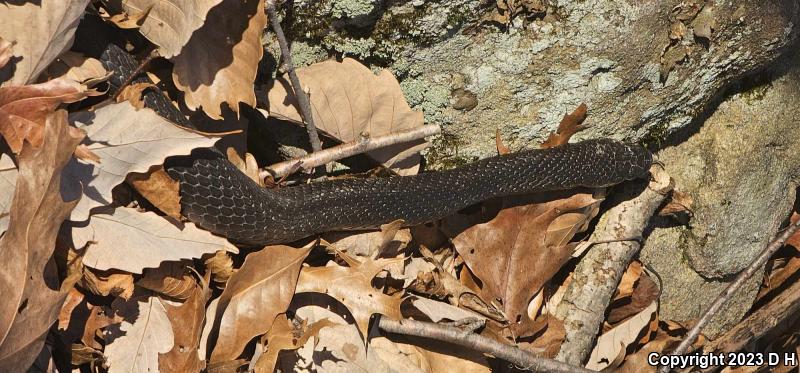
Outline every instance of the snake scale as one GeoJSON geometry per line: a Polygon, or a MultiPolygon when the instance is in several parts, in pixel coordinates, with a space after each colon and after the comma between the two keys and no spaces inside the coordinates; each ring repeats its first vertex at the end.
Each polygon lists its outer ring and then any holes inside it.
{"type": "MultiPolygon", "coordinates": [[[[242,173],[218,152],[194,152],[192,156],[165,166],[169,175],[180,183],[182,214],[201,227],[239,244],[253,246],[289,242],[326,231],[368,229],[401,218],[409,225],[440,219],[478,202],[494,197],[579,187],[595,187],[608,186],[646,175],[652,162],[652,155],[642,147],[608,139],[594,139],[547,149],[531,150],[488,158],[448,171],[422,173],[414,176],[398,176],[381,178],[328,180],[294,187],[271,189],[262,188],[242,173]]],[[[109,42],[96,52],[107,69],[114,72],[109,81],[112,91],[129,78],[138,65],[134,57],[109,42]]],[[[145,93],[145,103],[165,118],[182,125],[190,125],[184,116],[156,89],[145,93]]]]}

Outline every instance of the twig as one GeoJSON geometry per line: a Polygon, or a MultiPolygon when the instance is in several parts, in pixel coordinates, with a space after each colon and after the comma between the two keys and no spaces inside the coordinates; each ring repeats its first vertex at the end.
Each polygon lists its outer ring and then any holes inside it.
{"type": "Polygon", "coordinates": [[[566,332],[566,338],[561,347],[556,359],[572,365],[583,365],[590,355],[605,315],[605,311],[628,265],[641,246],[641,242],[630,238],[641,236],[651,216],[672,189],[671,177],[660,167],[654,165],[651,169],[652,179],[646,189],[628,188],[616,196],[622,200],[603,215],[591,239],[602,243],[594,244],[576,267],[573,278],[556,310],[556,317],[564,321],[566,332]]]}
{"type": "MultiPolygon", "coordinates": [[[[295,70],[289,49],[287,40],[277,15],[274,0],[266,0],[266,9],[270,23],[276,35],[281,52],[282,59],[290,79],[292,88],[298,101],[301,115],[306,127],[312,151],[315,153],[321,151],[321,144],[314,120],[308,96],[301,86],[300,82],[295,70]]],[[[317,171],[324,174],[324,168],[317,171]]]]}
{"type": "Polygon", "coordinates": [[[122,83],[116,90],[111,98],[112,101],[116,101],[118,97],[121,93],[125,87],[129,86],[138,75],[148,66],[151,61],[159,56],[157,50],[153,49],[146,58],[139,63],[137,67],[122,83]]]}
{"type": "Polygon", "coordinates": [[[532,371],[563,372],[593,372],[584,368],[573,366],[553,360],[539,357],[531,353],[509,345],[504,344],[480,335],[465,331],[459,328],[435,323],[417,321],[408,319],[396,320],[381,317],[378,324],[379,328],[385,332],[419,337],[446,342],[465,347],[505,360],[515,365],[519,368],[532,371]]]}
{"type": "MultiPolygon", "coordinates": [[[[715,300],[711,305],[703,314],[696,324],[690,329],[684,339],[672,353],[675,355],[685,354],[689,348],[699,335],[703,327],[709,323],[711,319],[732,296],[741,288],[743,284],[762,268],[769,258],[784,245],[785,241],[795,233],[800,227],[800,220],[786,227],[784,232],[774,238],[756,258],[751,262],[749,266],[737,275],[735,279],[715,300]]],[[[668,372],[668,367],[662,366],[658,372],[668,372]]]]}
{"type": "Polygon", "coordinates": [[[363,136],[357,140],[309,154],[303,157],[275,164],[261,171],[259,175],[262,179],[271,176],[276,179],[283,177],[298,169],[297,164],[300,163],[300,168],[309,169],[324,165],[331,162],[358,154],[366,152],[396,144],[403,143],[419,139],[439,133],[441,130],[438,125],[423,125],[423,126],[411,129],[371,138],[363,136]]]}

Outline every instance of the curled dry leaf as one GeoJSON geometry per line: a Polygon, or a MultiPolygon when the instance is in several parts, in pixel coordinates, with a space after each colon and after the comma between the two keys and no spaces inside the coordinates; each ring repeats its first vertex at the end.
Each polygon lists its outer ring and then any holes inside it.
{"type": "Polygon", "coordinates": [[[207,271],[211,273],[212,279],[216,284],[221,284],[223,288],[235,271],[233,267],[233,261],[225,250],[218,250],[215,254],[204,261],[205,266],[207,271]]]}
{"type": "Polygon", "coordinates": [[[141,109],[145,107],[145,103],[143,97],[145,90],[157,87],[153,83],[147,82],[131,83],[121,89],[116,96],[116,102],[120,102],[127,101],[134,107],[137,109],[141,109]]]}
{"type": "Polygon", "coordinates": [[[84,195],[79,204],[69,218],[74,221],[86,221],[92,208],[112,203],[112,189],[125,180],[127,174],[134,172],[141,173],[147,172],[152,166],[162,164],[165,158],[169,156],[189,154],[193,148],[212,146],[217,139],[188,131],[172,124],[149,109],[137,110],[128,103],[124,102],[102,107],[93,113],[83,112],[74,114],[70,117],[78,127],[86,131],[88,138],[86,142],[89,149],[101,158],[102,164],[91,164],[79,161],[72,161],[65,171],[66,177],[81,183],[82,188],[64,189],[64,194],[70,196],[84,195]]]}
{"type": "Polygon", "coordinates": [[[653,317],[656,317],[656,313],[658,306],[657,302],[653,301],[650,305],[634,317],[618,325],[598,338],[596,345],[589,358],[586,368],[594,370],[601,370],[607,367],[612,362],[616,361],[620,354],[624,355],[627,346],[639,340],[641,333],[646,330],[649,331],[649,326],[653,317]]]}
{"type": "Polygon", "coordinates": [[[201,0],[197,1],[175,0],[123,0],[121,6],[130,19],[140,19],[139,25],[141,26],[139,30],[145,37],[159,47],[159,54],[166,58],[171,58],[180,53],[182,48],[186,45],[195,30],[203,26],[210,9],[218,4],[223,0],[201,0]],[[137,16],[138,15],[145,15],[145,17],[137,16]]]}
{"type": "Polygon", "coordinates": [[[228,160],[247,176],[258,184],[263,187],[265,186],[264,181],[259,175],[259,168],[254,156],[250,153],[245,153],[245,159],[241,158],[233,147],[227,147],[226,152],[228,160]]]}
{"type": "Polygon", "coordinates": [[[185,93],[185,102],[188,108],[196,111],[200,106],[208,116],[215,119],[221,119],[223,102],[234,112],[239,113],[239,102],[255,107],[256,101],[253,86],[259,62],[263,53],[261,35],[267,21],[264,9],[264,0],[224,1],[209,11],[205,23],[194,32],[186,44],[174,58],[173,80],[177,88],[185,93]]]}
{"type": "Polygon", "coordinates": [[[0,87],[0,134],[4,138],[13,152],[18,153],[22,148],[23,142],[26,141],[36,147],[41,146],[43,138],[45,118],[55,110],[60,104],[78,101],[94,93],[86,91],[85,87],[77,83],[64,79],[56,79],[40,84],[18,86],[0,87]]]}
{"type": "Polygon", "coordinates": [[[103,273],[96,273],[90,269],[83,267],[83,277],[77,282],[82,286],[94,294],[101,296],[108,296],[110,295],[117,296],[123,299],[128,299],[133,295],[134,289],[134,281],[133,276],[129,273],[117,271],[106,271],[103,273]]]}
{"type": "Polygon", "coordinates": [[[144,268],[154,268],[159,266],[161,262],[200,257],[223,249],[234,252],[239,250],[222,237],[215,236],[209,232],[198,228],[192,223],[185,223],[182,230],[154,212],[140,212],[133,208],[117,207],[109,214],[101,214],[93,215],[88,225],[75,227],[72,230],[73,240],[78,248],[82,248],[88,244],[83,259],[84,265],[100,270],[118,269],[132,273],[141,273],[144,268]]]}
{"type": "MultiPolygon", "coordinates": [[[[600,201],[591,194],[572,191],[562,191],[552,193],[503,199],[503,209],[489,222],[473,225],[469,219],[459,215],[446,219],[443,229],[453,237],[453,244],[466,263],[470,271],[480,279],[483,285],[479,293],[486,302],[501,301],[505,315],[512,322],[510,326],[517,336],[526,336],[532,332],[530,319],[527,314],[528,303],[539,290],[570,258],[573,251],[573,244],[564,244],[571,236],[564,233],[562,229],[551,230],[551,226],[561,216],[567,213],[582,213],[582,219],[569,219],[575,227],[582,227],[596,214],[600,201]]],[[[574,234],[577,228],[570,228],[566,230],[574,234]]]]}
{"type": "Polygon", "coordinates": [[[582,124],[586,118],[588,109],[587,104],[583,103],[570,114],[566,114],[562,119],[556,131],[550,134],[546,140],[541,144],[541,148],[550,148],[568,143],[568,142],[572,135],[586,128],[582,124]]]}
{"type": "Polygon", "coordinates": [[[139,173],[132,173],[128,175],[127,179],[131,186],[135,189],[145,198],[156,207],[170,217],[180,222],[181,217],[181,210],[179,190],[179,183],[168,176],[163,167],[159,167],[151,172],[143,174],[139,173]]]}
{"type": "Polygon", "coordinates": [[[211,356],[211,363],[233,360],[241,353],[247,343],[254,337],[268,331],[277,315],[285,312],[295,292],[301,265],[310,251],[311,246],[300,249],[282,245],[266,247],[260,251],[248,255],[242,267],[231,277],[219,299],[215,320],[219,324],[217,341],[211,356]]]}
{"type": "Polygon", "coordinates": [[[143,277],[137,283],[138,286],[155,292],[173,299],[185,300],[194,294],[197,287],[197,282],[189,269],[192,265],[191,261],[187,260],[164,262],[157,268],[143,270],[143,277]]]}
{"type": "Polygon", "coordinates": [[[118,306],[117,313],[123,316],[124,321],[120,324],[118,329],[111,328],[106,336],[107,343],[104,352],[109,373],[121,372],[132,373],[147,373],[159,371],[159,354],[166,353],[172,349],[174,344],[174,334],[165,308],[161,300],[156,297],[151,296],[135,298],[118,306]]]}
{"type": "Polygon", "coordinates": [[[66,111],[58,111],[49,115],[45,121],[41,147],[24,146],[19,156],[19,173],[11,205],[8,229],[0,239],[0,255],[4,259],[3,274],[0,278],[0,292],[4,300],[0,303],[0,366],[13,371],[25,371],[31,364],[41,349],[46,334],[57,317],[67,291],[52,290],[52,284],[57,284],[59,280],[55,265],[50,265],[59,228],[61,224],[75,205],[77,201],[65,202],[60,191],[62,180],[61,173],[84,134],[67,125],[66,111]]]}
{"type": "MultiPolygon", "coordinates": [[[[363,134],[370,136],[386,135],[398,131],[418,127],[424,124],[423,112],[411,110],[404,97],[396,78],[387,70],[383,70],[376,76],[370,69],[353,59],[345,58],[342,62],[326,61],[296,70],[304,89],[308,91],[315,123],[319,130],[342,142],[356,141],[363,134]]],[[[421,139],[409,143],[399,144],[366,153],[371,158],[401,174],[413,174],[418,171],[420,158],[418,152],[426,148],[431,144],[421,139]]],[[[302,124],[297,102],[287,76],[277,78],[268,90],[269,116],[302,124]]]]}
{"type": "Polygon", "coordinates": [[[49,66],[43,75],[45,75],[50,79],[56,79],[63,78],[83,85],[88,87],[92,87],[98,83],[106,80],[112,74],[105,69],[100,61],[94,58],[87,57],[77,52],[67,51],[49,66]]]}
{"type": "Polygon", "coordinates": [[[74,39],[75,31],[89,0],[44,0],[32,2],[3,2],[0,6],[0,37],[15,44],[14,49],[14,54],[23,58],[15,62],[15,72],[13,77],[5,83],[12,85],[21,85],[33,82],[48,65],[71,46],[74,39]]]}
{"type": "Polygon", "coordinates": [[[266,352],[259,357],[254,367],[256,372],[274,372],[279,353],[284,350],[295,350],[301,348],[311,337],[316,337],[322,328],[339,325],[327,318],[317,321],[310,325],[301,324],[301,330],[295,330],[293,323],[288,320],[285,314],[281,314],[277,316],[271,328],[265,337],[266,343],[266,352]]]}
{"type": "Polygon", "coordinates": [[[205,305],[211,293],[207,287],[200,286],[193,282],[194,286],[187,291],[188,296],[183,304],[175,306],[168,303],[165,306],[168,318],[172,326],[174,337],[174,345],[170,351],[164,354],[159,354],[159,367],[161,372],[199,372],[204,368],[205,364],[199,353],[202,332],[205,319],[205,305]]]}
{"type": "Polygon", "coordinates": [[[378,273],[388,266],[403,260],[403,258],[389,259],[366,259],[360,264],[354,259],[350,258],[348,262],[356,264],[347,267],[334,264],[324,267],[307,267],[303,268],[298,279],[296,293],[321,293],[329,295],[348,308],[363,338],[366,339],[369,321],[372,315],[377,314],[387,315],[396,319],[401,318],[400,309],[401,298],[399,293],[391,296],[385,294],[372,286],[372,281],[378,273]]]}

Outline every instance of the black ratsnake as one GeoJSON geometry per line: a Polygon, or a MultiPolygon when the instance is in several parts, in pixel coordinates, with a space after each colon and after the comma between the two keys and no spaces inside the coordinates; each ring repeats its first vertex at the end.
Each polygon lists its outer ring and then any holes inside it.
{"type": "MultiPolygon", "coordinates": [[[[475,203],[494,197],[542,191],[567,189],[580,186],[593,187],[608,186],[646,175],[652,162],[652,155],[642,147],[607,139],[595,139],[548,149],[532,150],[488,158],[450,171],[423,173],[415,176],[362,179],[339,179],[279,189],[263,189],[242,173],[218,152],[196,152],[189,158],[165,166],[169,175],[180,182],[182,214],[199,226],[239,244],[251,246],[288,242],[326,231],[376,228],[382,224],[401,218],[409,225],[440,219],[475,203]]],[[[107,44],[99,55],[106,68],[115,72],[109,81],[112,89],[119,86],[137,68],[137,63],[131,55],[113,44],[107,44]]],[[[157,91],[149,91],[144,98],[147,105],[166,118],[181,125],[189,125],[185,117],[157,91]]]]}

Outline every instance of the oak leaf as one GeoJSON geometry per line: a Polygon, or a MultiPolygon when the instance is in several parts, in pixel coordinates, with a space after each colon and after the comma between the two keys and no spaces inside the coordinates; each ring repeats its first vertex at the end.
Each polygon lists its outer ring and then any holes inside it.
{"type": "MultiPolygon", "coordinates": [[[[386,315],[396,319],[401,318],[400,310],[401,298],[399,293],[391,296],[386,294],[372,286],[372,280],[388,266],[403,260],[403,258],[383,259],[372,260],[367,259],[360,263],[352,258],[347,259],[351,266],[341,266],[335,263],[325,267],[306,267],[302,269],[297,284],[296,293],[320,293],[329,295],[345,306],[350,311],[361,334],[362,338],[366,339],[370,318],[375,314],[386,315]]],[[[346,253],[341,256],[346,258],[346,253]]]]}
{"type": "Polygon", "coordinates": [[[512,322],[510,326],[517,336],[525,336],[532,332],[532,321],[526,313],[529,303],[539,289],[570,259],[574,246],[566,243],[572,235],[564,232],[573,233],[585,227],[587,222],[596,214],[600,201],[588,193],[577,193],[573,190],[502,199],[502,209],[488,222],[475,224],[475,217],[458,215],[445,219],[443,228],[453,239],[453,244],[471,272],[477,276],[482,284],[479,294],[486,302],[501,301],[506,318],[512,322]],[[580,214],[582,219],[570,218],[570,225],[565,228],[558,219],[565,214],[580,214]]]}
{"type": "Polygon", "coordinates": [[[284,350],[295,350],[301,348],[311,337],[316,337],[322,328],[338,325],[329,319],[323,319],[315,322],[310,325],[305,325],[308,323],[302,323],[299,331],[296,331],[292,323],[287,319],[285,313],[277,316],[271,328],[265,337],[266,343],[266,352],[259,357],[254,366],[255,372],[273,372],[280,352],[284,350]]]}
{"type": "Polygon", "coordinates": [[[136,284],[141,287],[168,297],[170,299],[175,299],[183,301],[196,294],[197,282],[191,271],[192,263],[190,260],[163,262],[158,268],[144,269],[143,276],[136,284]]]}
{"type": "Polygon", "coordinates": [[[132,173],[128,175],[127,179],[131,186],[135,189],[145,198],[157,208],[169,216],[176,220],[181,220],[181,209],[179,192],[180,188],[179,182],[173,179],[164,171],[163,167],[160,167],[149,173],[132,173]]]}
{"type": "Polygon", "coordinates": [[[88,87],[92,87],[97,84],[107,79],[112,75],[103,66],[101,61],[95,58],[87,57],[80,53],[68,51],[63,54],[47,68],[44,74],[50,79],[54,79],[63,78],[83,85],[88,87]]]}
{"type": "Polygon", "coordinates": [[[84,221],[88,219],[91,208],[108,205],[112,202],[112,189],[125,180],[127,174],[134,172],[141,173],[148,171],[152,166],[162,164],[165,158],[169,156],[189,154],[195,147],[207,147],[212,145],[217,139],[186,130],[172,124],[149,109],[137,110],[128,103],[124,102],[105,106],[92,113],[84,112],[73,114],[70,119],[80,128],[87,132],[86,146],[101,158],[101,163],[95,164],[75,160],[69,163],[64,175],[72,180],[80,181],[82,188],[63,190],[66,195],[76,196],[82,193],[83,197],[69,219],[75,221],[84,221]]]}
{"type": "Polygon", "coordinates": [[[159,354],[166,353],[172,349],[174,344],[174,334],[165,307],[158,297],[148,296],[146,297],[137,297],[117,307],[117,313],[123,316],[124,320],[117,328],[108,328],[107,341],[104,352],[109,373],[122,372],[131,373],[159,372],[159,354]]]}
{"type": "Polygon", "coordinates": [[[132,273],[141,273],[144,268],[154,268],[159,266],[161,262],[192,258],[199,258],[206,254],[211,254],[222,248],[231,252],[238,252],[237,248],[221,237],[215,236],[209,232],[198,228],[192,223],[185,223],[182,230],[164,218],[152,212],[140,212],[133,208],[117,207],[109,214],[97,214],[92,216],[87,226],[72,227],[73,241],[78,249],[87,246],[83,258],[84,265],[100,270],[118,269],[132,273]]]}
{"type": "MultiPolygon", "coordinates": [[[[343,142],[358,140],[362,135],[377,136],[418,127],[424,125],[424,116],[422,112],[412,110],[405,99],[398,82],[389,70],[383,70],[376,76],[370,69],[353,59],[345,58],[342,62],[326,61],[296,70],[304,90],[308,91],[312,111],[316,127],[331,137],[343,142]]],[[[418,170],[420,158],[418,152],[428,147],[430,143],[423,139],[371,151],[366,154],[376,161],[402,174],[414,174],[418,170]]],[[[272,86],[268,88],[269,116],[297,123],[304,123],[299,113],[297,101],[287,77],[283,76],[275,80],[272,86]]]]}
{"type": "Polygon", "coordinates": [[[310,252],[311,246],[300,249],[282,245],[266,247],[260,251],[248,255],[242,267],[232,275],[219,299],[215,320],[219,324],[217,341],[211,356],[211,362],[234,360],[252,338],[268,331],[277,315],[285,312],[294,295],[302,262],[310,252]]]}
{"type": "Polygon", "coordinates": [[[161,372],[200,372],[205,366],[204,361],[200,359],[199,350],[201,334],[205,320],[205,305],[210,295],[210,291],[207,286],[201,286],[196,284],[188,293],[188,298],[180,305],[165,304],[168,319],[173,326],[174,342],[173,348],[168,352],[159,355],[159,367],[161,372]]]}
{"type": "Polygon", "coordinates": [[[18,172],[15,164],[7,154],[0,154],[0,234],[6,231],[8,226],[10,213],[18,172]]]}
{"type": "Polygon", "coordinates": [[[52,257],[59,228],[77,201],[65,202],[60,191],[62,180],[61,173],[84,134],[67,125],[67,115],[65,111],[58,111],[48,116],[45,121],[42,142],[40,147],[24,146],[18,158],[19,170],[11,206],[7,231],[0,239],[0,255],[3,259],[3,269],[0,278],[0,292],[4,300],[0,303],[0,366],[11,371],[25,371],[31,364],[41,349],[46,334],[58,316],[60,308],[67,292],[58,290],[58,276],[52,257]]]}
{"type": "MultiPolygon", "coordinates": [[[[0,6],[0,37],[15,44],[14,49],[14,55],[23,57],[14,64],[15,69],[14,76],[5,84],[12,85],[22,85],[32,83],[46,67],[60,55],[71,47],[78,23],[83,15],[89,0],[42,0],[33,2],[3,2],[0,6]]],[[[0,81],[4,80],[0,75],[0,81]]]]}
{"type": "Polygon", "coordinates": [[[215,119],[222,119],[222,103],[235,112],[239,113],[239,102],[255,107],[256,100],[253,86],[259,62],[263,54],[261,36],[267,20],[264,10],[264,0],[243,0],[239,1],[225,1],[210,10],[202,27],[196,30],[188,41],[174,58],[173,80],[177,88],[185,93],[185,103],[190,110],[197,110],[200,106],[208,116],[215,119]]]}

